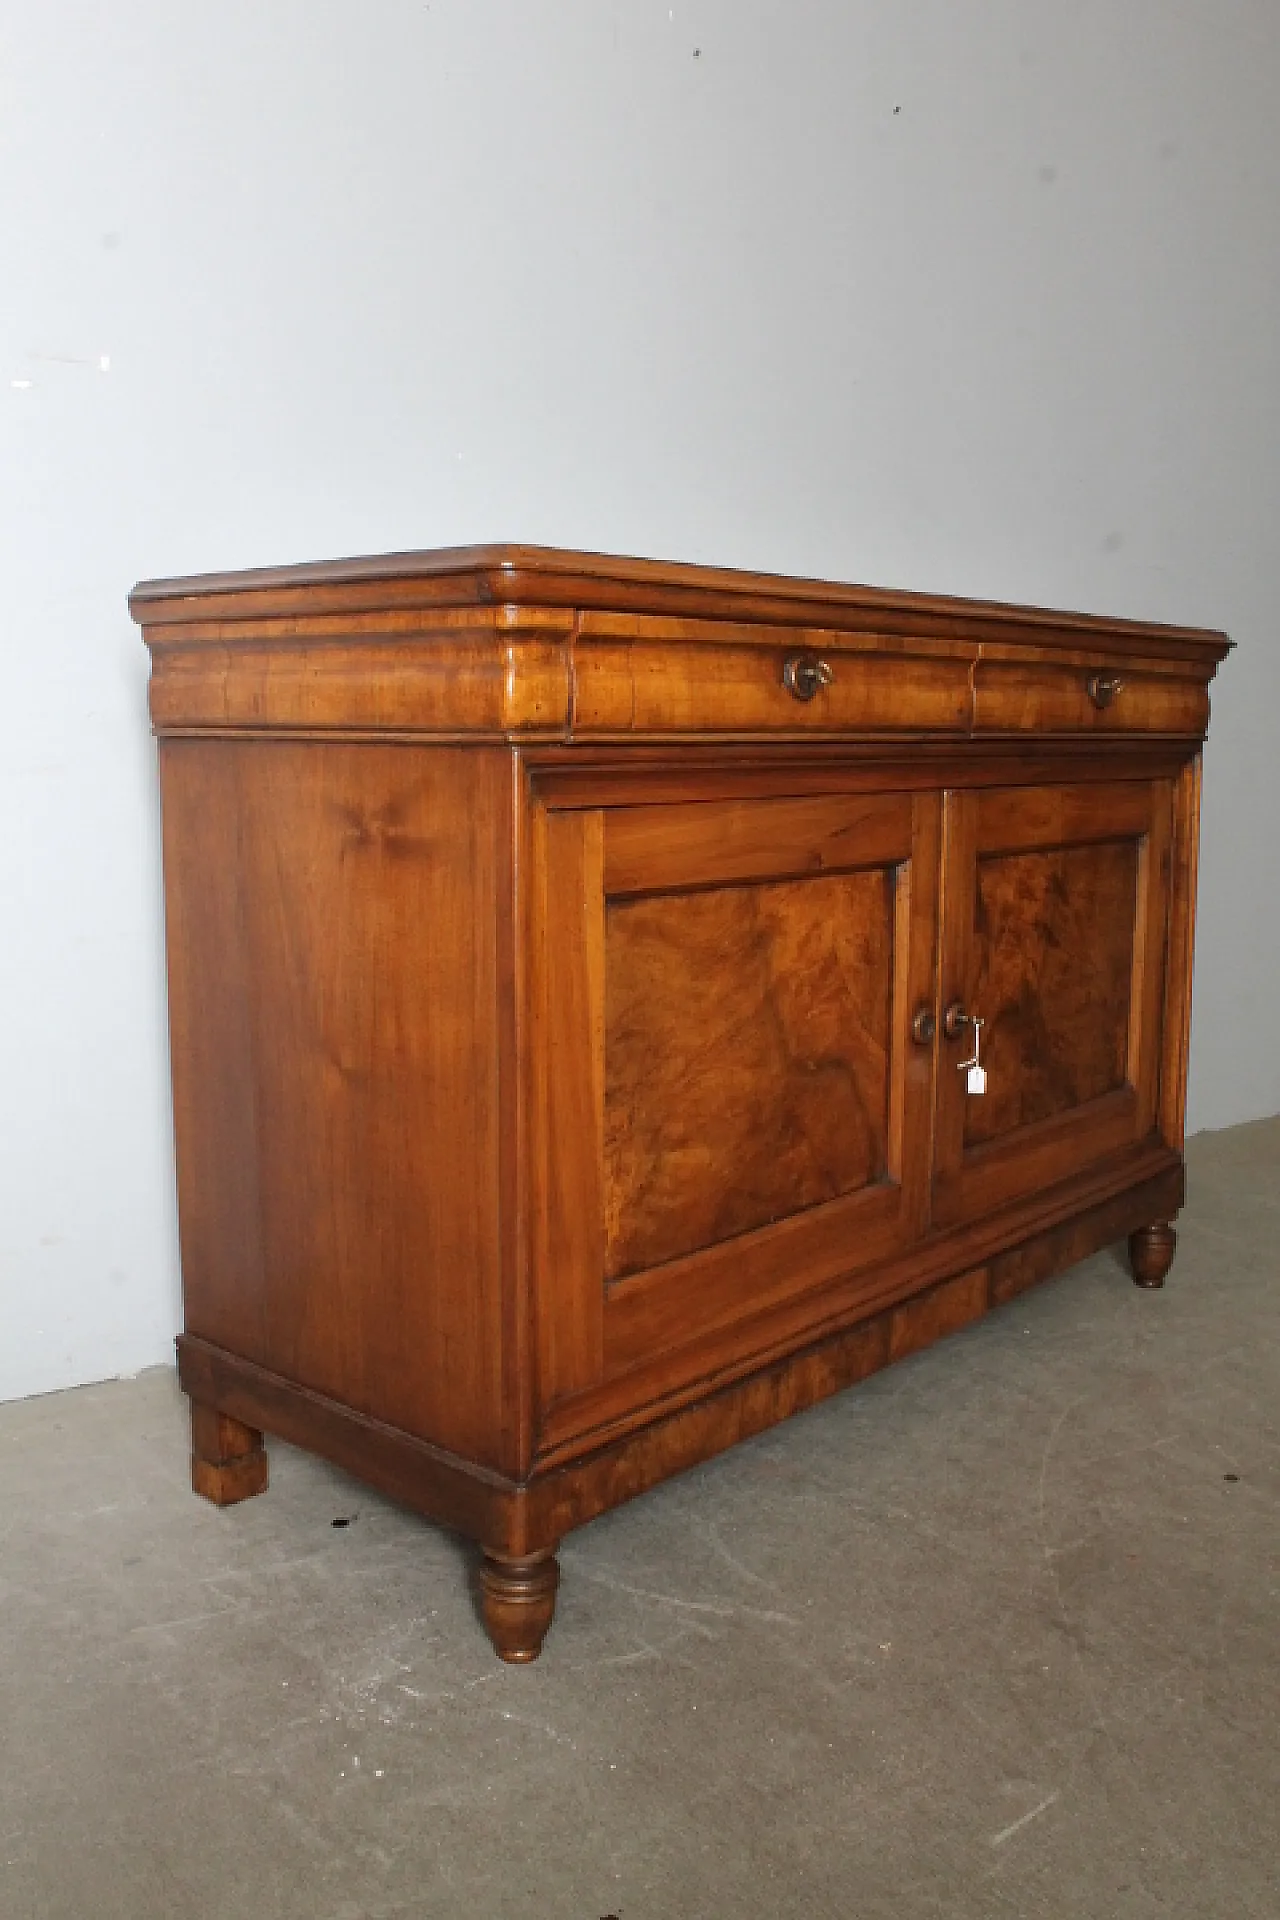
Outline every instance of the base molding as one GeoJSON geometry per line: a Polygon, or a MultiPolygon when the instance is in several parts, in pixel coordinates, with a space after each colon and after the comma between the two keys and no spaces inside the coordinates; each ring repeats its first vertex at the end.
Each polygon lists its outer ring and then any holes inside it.
{"type": "Polygon", "coordinates": [[[536,1532],[549,1542],[670,1477],[757,1434],[982,1317],[988,1311],[1109,1245],[1118,1244],[1152,1219],[1167,1219],[1182,1203],[1184,1173],[1181,1162],[1060,1223],[1026,1237],[1011,1248],[847,1328],[843,1328],[588,1455],[532,1480],[528,1491],[537,1511],[536,1532]]]}
{"type": "MultiPolygon", "coordinates": [[[[265,1432],[320,1455],[412,1510],[477,1541],[498,1561],[530,1561],[553,1553],[563,1535],[664,1480],[754,1435],[981,1317],[985,1312],[1106,1246],[1167,1222],[1182,1202],[1181,1162],[855,1324],[838,1328],[743,1376],[714,1386],[639,1428],[518,1482],[331,1400],[189,1333],[177,1341],[179,1378],[211,1437],[219,1417],[233,1424],[216,1431],[265,1432]]],[[[235,1499],[260,1490],[266,1479],[266,1456],[251,1449],[211,1461],[211,1470],[231,1471],[225,1493],[235,1499]],[[234,1491],[237,1471],[260,1483],[234,1491]]]]}

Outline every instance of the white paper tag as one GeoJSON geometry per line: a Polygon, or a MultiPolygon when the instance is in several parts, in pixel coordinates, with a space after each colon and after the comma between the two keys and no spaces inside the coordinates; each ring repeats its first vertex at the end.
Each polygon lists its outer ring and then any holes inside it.
{"type": "Polygon", "coordinates": [[[968,1069],[966,1086],[968,1095],[981,1095],[985,1093],[987,1077],[985,1069],[980,1065],[975,1063],[968,1069]]]}

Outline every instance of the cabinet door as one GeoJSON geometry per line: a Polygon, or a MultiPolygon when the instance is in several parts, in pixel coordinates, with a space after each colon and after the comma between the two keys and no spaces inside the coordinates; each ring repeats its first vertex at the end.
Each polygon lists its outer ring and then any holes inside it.
{"type": "Polygon", "coordinates": [[[986,1092],[970,1092],[962,1064],[974,1051],[973,1026],[940,1041],[934,1224],[967,1220],[1135,1146],[1153,1132],[1157,1108],[1172,792],[1169,781],[1142,781],[949,793],[945,799],[941,1001],[982,1019],[979,1043],[986,1092]]]}
{"type": "Polygon", "coordinates": [[[650,1364],[681,1374],[681,1350],[712,1337],[723,1359],[745,1350],[745,1320],[812,1295],[902,1248],[923,1228],[928,1188],[934,1050],[911,1043],[912,1014],[934,1000],[941,797],[893,793],[542,809],[535,815],[535,865],[540,877],[535,1095],[535,1277],[543,1407],[650,1364]]]}

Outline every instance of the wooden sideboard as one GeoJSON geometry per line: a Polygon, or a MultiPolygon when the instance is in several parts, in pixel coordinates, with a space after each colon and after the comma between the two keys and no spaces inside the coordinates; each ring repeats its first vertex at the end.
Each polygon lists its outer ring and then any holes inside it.
{"type": "Polygon", "coordinates": [[[535,548],[484,547],[142,584],[130,601],[152,653],[151,710],[160,745],[173,1083],[186,1328],[177,1349],[192,1412],[194,1487],[223,1504],[266,1487],[265,1431],[311,1449],[480,1546],[483,1618],[504,1660],[534,1659],[553,1616],[561,1536],[627,1498],[928,1343],[1103,1245],[1128,1236],[1138,1283],[1162,1284],[1181,1201],[1200,769],[1210,681],[1229,643],[1214,633],[535,548]]]}

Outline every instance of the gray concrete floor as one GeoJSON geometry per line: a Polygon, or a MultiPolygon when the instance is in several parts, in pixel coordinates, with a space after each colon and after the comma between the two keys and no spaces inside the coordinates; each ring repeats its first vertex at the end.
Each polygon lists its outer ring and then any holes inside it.
{"type": "Polygon", "coordinates": [[[931,1351],[594,1524],[565,1544],[560,1612],[539,1665],[511,1671],[493,1659],[473,1614],[463,1547],[306,1456],[275,1445],[269,1495],[221,1514],[188,1494],[184,1410],[169,1372],[0,1408],[0,1914],[50,1920],[369,1920],[442,1915],[642,1920],[771,1916],[1262,1917],[1278,1916],[1277,1510],[1280,1478],[1280,1119],[1193,1140],[1178,1258],[1164,1293],[1141,1294],[1105,1253],[931,1351]]]}

